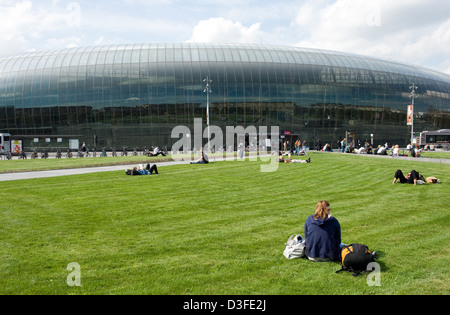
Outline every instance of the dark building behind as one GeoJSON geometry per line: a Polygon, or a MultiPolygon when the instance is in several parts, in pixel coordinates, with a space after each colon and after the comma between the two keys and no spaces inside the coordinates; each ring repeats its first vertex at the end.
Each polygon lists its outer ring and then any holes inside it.
{"type": "Polygon", "coordinates": [[[149,44],[90,47],[31,52],[0,58],[0,130],[24,140],[25,149],[46,146],[50,148],[67,147],[69,139],[78,139],[90,148],[115,147],[171,146],[177,139],[171,139],[171,130],[177,125],[193,126],[194,118],[202,117],[206,123],[206,97],[203,80],[208,76],[212,81],[210,99],[210,124],[224,128],[228,126],[279,126],[282,134],[286,133],[288,141],[305,140],[311,145],[319,139],[334,146],[349,132],[362,141],[370,141],[372,133],[375,144],[385,143],[406,145],[410,138],[410,126],[406,125],[407,106],[410,102],[409,85],[418,85],[414,123],[414,131],[450,128],[450,76],[421,67],[339,52],[300,48],[256,45],[179,44],[149,44]]]}

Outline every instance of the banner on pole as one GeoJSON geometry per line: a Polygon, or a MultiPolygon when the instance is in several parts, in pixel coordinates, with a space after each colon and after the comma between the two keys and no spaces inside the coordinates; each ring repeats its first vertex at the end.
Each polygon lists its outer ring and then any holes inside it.
{"type": "Polygon", "coordinates": [[[413,105],[408,105],[407,110],[407,125],[412,125],[413,123],[413,105]]]}
{"type": "Polygon", "coordinates": [[[22,140],[12,140],[11,143],[11,152],[18,155],[22,152],[22,148],[23,148],[22,144],[22,140]]]}

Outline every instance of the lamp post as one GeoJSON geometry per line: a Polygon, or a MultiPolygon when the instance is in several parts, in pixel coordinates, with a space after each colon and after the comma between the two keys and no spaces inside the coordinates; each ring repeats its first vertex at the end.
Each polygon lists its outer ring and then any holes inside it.
{"type": "Polygon", "coordinates": [[[202,81],[206,83],[206,88],[202,91],[207,94],[207,105],[206,116],[207,124],[208,140],[208,144],[207,151],[209,154],[210,148],[210,133],[209,114],[210,99],[211,87],[210,83],[211,85],[212,80],[209,79],[209,76],[208,76],[202,81]]]}
{"type": "Polygon", "coordinates": [[[413,145],[414,131],[414,101],[417,97],[416,91],[418,88],[414,83],[408,88],[411,90],[409,98],[410,97],[412,101],[411,107],[412,105],[411,114],[411,145],[413,145]]]}

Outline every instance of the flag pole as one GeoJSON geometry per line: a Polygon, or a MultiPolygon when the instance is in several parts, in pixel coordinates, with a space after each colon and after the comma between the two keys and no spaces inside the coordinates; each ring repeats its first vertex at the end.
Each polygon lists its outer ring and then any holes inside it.
{"type": "Polygon", "coordinates": [[[206,79],[203,80],[203,82],[206,82],[206,87],[203,92],[206,93],[207,93],[207,102],[206,117],[207,125],[208,139],[208,143],[207,152],[210,153],[210,129],[209,114],[210,98],[211,88],[210,83],[213,81],[209,80],[209,76],[207,76],[206,79]]]}
{"type": "Polygon", "coordinates": [[[409,88],[411,90],[410,95],[411,100],[412,98],[411,113],[411,145],[413,145],[414,131],[414,102],[415,98],[417,98],[416,90],[419,88],[413,83],[409,88]]]}

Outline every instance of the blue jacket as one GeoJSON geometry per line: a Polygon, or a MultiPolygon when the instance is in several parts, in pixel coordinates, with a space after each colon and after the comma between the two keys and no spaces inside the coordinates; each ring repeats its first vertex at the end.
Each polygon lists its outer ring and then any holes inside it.
{"type": "Polygon", "coordinates": [[[341,232],[340,225],[337,219],[331,216],[323,220],[320,218],[314,219],[312,215],[307,218],[304,227],[305,237],[308,257],[319,258],[328,258],[335,261],[340,261],[340,256],[341,232]]]}

